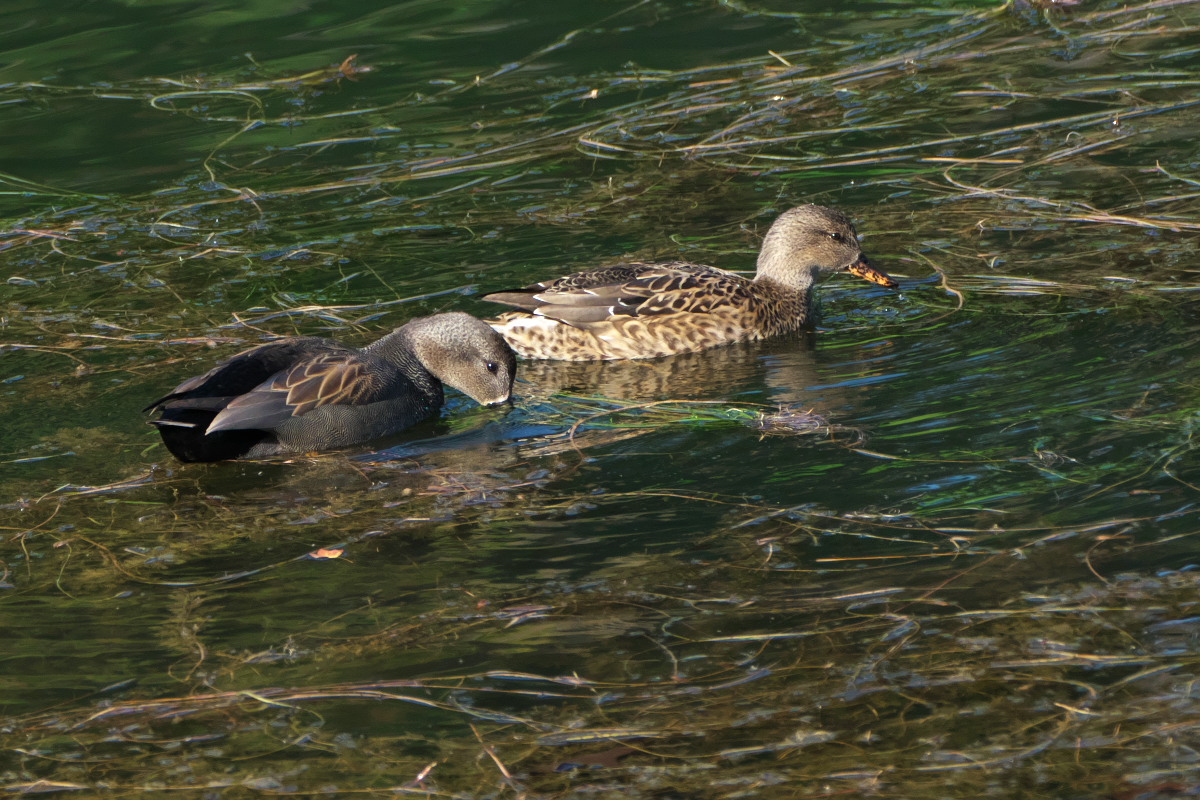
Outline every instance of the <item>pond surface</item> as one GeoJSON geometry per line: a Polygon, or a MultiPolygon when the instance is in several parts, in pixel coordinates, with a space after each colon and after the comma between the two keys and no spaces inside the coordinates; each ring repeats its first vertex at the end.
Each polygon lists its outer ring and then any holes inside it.
{"type": "Polygon", "coordinates": [[[133,796],[162,789],[181,797],[372,796],[579,798],[973,797],[1156,798],[1200,793],[1200,463],[1193,439],[1199,410],[1200,2],[719,2],[259,2],[234,5],[96,2],[64,9],[23,2],[0,11],[0,261],[6,281],[0,313],[0,785],[9,790],[133,796]],[[522,363],[514,404],[483,410],[453,391],[440,418],[367,448],[287,459],[185,466],[168,455],[139,409],[221,358],[279,335],[323,335],[360,345],[413,317],[445,310],[495,313],[480,295],[620,258],[681,258],[750,270],[762,234],[780,211],[806,200],[839,207],[856,219],[866,252],[902,284],[895,292],[842,276],[822,285],[817,333],[644,363],[522,363]]]}

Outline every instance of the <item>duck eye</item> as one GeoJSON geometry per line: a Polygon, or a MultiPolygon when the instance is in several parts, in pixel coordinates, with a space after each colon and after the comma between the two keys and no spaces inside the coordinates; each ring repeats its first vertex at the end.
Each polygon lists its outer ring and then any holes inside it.
{"type": "Polygon", "coordinates": [[[840,243],[845,241],[845,237],[841,233],[837,232],[828,232],[827,236],[834,241],[840,243]]]}
{"type": "Polygon", "coordinates": [[[500,366],[495,362],[487,361],[485,367],[489,373],[496,374],[500,366]]]}

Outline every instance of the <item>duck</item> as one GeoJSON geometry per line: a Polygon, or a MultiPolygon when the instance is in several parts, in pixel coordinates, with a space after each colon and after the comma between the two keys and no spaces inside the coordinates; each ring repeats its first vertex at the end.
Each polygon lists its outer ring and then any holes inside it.
{"type": "Polygon", "coordinates": [[[503,338],[484,322],[466,313],[450,312],[414,319],[362,349],[317,337],[292,337],[254,347],[232,356],[206,373],[187,380],[142,410],[160,412],[150,423],[156,427],[167,449],[182,462],[206,462],[310,452],[351,446],[401,431],[437,413],[444,402],[443,383],[448,384],[485,406],[503,403],[510,399],[517,359],[503,338]]]}
{"type": "Polygon", "coordinates": [[[521,288],[487,294],[481,299],[515,308],[486,321],[524,358],[575,361],[645,359],[698,351],[742,341],[751,341],[811,327],[813,318],[812,289],[823,277],[835,272],[846,272],[891,289],[899,285],[892,278],[872,265],[861,250],[853,223],[840,210],[807,203],[785,211],[773,222],[762,243],[753,279],[707,265],[682,261],[617,263],[578,272],[521,288]]]}

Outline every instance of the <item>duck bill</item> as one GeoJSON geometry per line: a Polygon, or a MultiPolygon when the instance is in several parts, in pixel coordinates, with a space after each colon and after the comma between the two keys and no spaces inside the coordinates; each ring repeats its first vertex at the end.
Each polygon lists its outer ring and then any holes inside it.
{"type": "Polygon", "coordinates": [[[499,396],[480,396],[470,395],[474,400],[482,406],[489,407],[501,405],[512,401],[511,391],[499,396]]]}
{"type": "Polygon", "coordinates": [[[865,255],[860,255],[859,259],[847,267],[847,271],[856,276],[870,282],[890,288],[895,288],[899,285],[893,278],[871,265],[865,255]]]}

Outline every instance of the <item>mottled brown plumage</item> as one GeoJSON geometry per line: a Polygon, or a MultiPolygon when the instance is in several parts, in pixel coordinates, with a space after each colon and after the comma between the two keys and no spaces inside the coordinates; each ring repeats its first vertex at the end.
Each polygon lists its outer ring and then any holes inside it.
{"type": "Polygon", "coordinates": [[[483,299],[516,307],[488,322],[525,358],[572,360],[604,360],[649,358],[701,350],[734,342],[765,338],[809,326],[812,314],[811,289],[819,279],[830,272],[845,271],[892,288],[896,283],[870,265],[859,246],[852,223],[838,210],[808,204],[788,210],[775,221],[764,239],[753,280],[709,266],[686,262],[624,263],[583,271],[516,290],[486,295],[483,299]]]}

